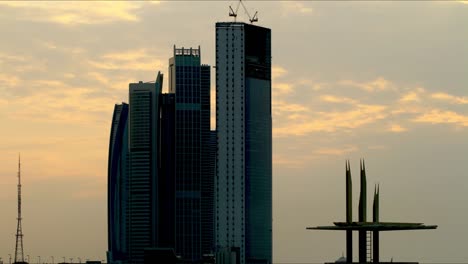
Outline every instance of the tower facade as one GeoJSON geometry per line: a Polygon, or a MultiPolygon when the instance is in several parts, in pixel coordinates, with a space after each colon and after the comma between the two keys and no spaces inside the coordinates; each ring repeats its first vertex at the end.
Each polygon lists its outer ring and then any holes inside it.
{"type": "Polygon", "coordinates": [[[120,104],[116,104],[114,110],[111,126],[108,162],[108,250],[107,255],[108,263],[120,263],[127,259],[127,221],[128,199],[128,180],[129,176],[128,151],[128,120],[129,106],[125,103],[120,104]]]}
{"type": "Polygon", "coordinates": [[[217,149],[215,188],[215,243],[218,248],[226,248],[235,254],[238,263],[272,263],[272,130],[271,107],[271,29],[238,22],[216,23],[216,111],[217,149]]]}
{"type": "Polygon", "coordinates": [[[176,260],[176,255],[186,262],[200,262],[206,254],[214,253],[214,172],[216,140],[215,133],[210,131],[210,66],[200,64],[200,49],[179,49],[174,46],[174,55],[169,61],[169,93],[162,94],[163,75],[158,73],[155,83],[129,83],[129,104],[117,105],[114,112],[109,149],[109,178],[108,182],[109,246],[108,257],[109,263],[124,259],[128,263],[149,263],[160,262],[171,263],[176,260]]]}
{"type": "Polygon", "coordinates": [[[209,168],[210,164],[209,152],[210,130],[210,66],[201,64],[201,48],[195,49],[176,48],[174,45],[174,55],[169,61],[169,93],[175,95],[175,216],[175,237],[176,245],[174,251],[184,259],[190,261],[200,260],[203,254],[210,253],[212,249],[213,233],[213,209],[212,205],[213,197],[213,178],[213,167],[209,168]]]}
{"type": "Polygon", "coordinates": [[[158,159],[159,143],[159,104],[163,78],[162,74],[158,73],[155,83],[144,83],[142,82],[129,84],[129,100],[130,104],[129,111],[129,143],[130,165],[129,190],[129,231],[128,229],[129,257],[131,263],[143,263],[144,257],[145,249],[156,247],[159,239],[158,225],[160,212],[159,208],[158,185],[158,167],[159,163],[158,159]]]}

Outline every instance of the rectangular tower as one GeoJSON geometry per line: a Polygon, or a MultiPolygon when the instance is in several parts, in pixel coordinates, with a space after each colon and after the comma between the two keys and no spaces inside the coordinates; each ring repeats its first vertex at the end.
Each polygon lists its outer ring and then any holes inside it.
{"type": "Polygon", "coordinates": [[[159,72],[155,83],[144,83],[142,82],[129,84],[129,100],[130,104],[129,111],[129,136],[130,166],[129,189],[129,255],[130,263],[143,263],[145,249],[156,247],[159,237],[158,227],[159,211],[157,189],[158,191],[158,167],[159,137],[159,104],[163,78],[159,72]]]}
{"type": "Polygon", "coordinates": [[[201,64],[201,48],[195,49],[176,48],[174,45],[174,55],[169,61],[169,92],[175,96],[175,177],[176,185],[175,200],[176,209],[175,227],[176,240],[175,252],[184,259],[190,261],[199,261],[204,253],[210,253],[212,246],[213,207],[211,206],[213,199],[213,174],[210,170],[209,144],[210,138],[210,66],[201,64]]]}
{"type": "Polygon", "coordinates": [[[163,212],[159,214],[159,242],[156,247],[174,249],[175,245],[175,99],[174,94],[162,94],[160,101],[160,150],[158,159],[159,163],[158,200],[159,198],[160,211],[163,212]]]}
{"type": "Polygon", "coordinates": [[[227,249],[237,254],[238,263],[272,263],[272,130],[271,107],[271,29],[238,22],[216,23],[216,109],[217,153],[215,187],[215,218],[216,224],[215,243],[218,248],[227,249]]]}

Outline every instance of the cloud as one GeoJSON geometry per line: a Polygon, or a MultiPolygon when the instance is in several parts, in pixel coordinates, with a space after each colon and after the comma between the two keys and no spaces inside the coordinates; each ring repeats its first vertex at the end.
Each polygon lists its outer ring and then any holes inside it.
{"type": "Polygon", "coordinates": [[[383,150],[388,148],[387,146],[383,145],[373,145],[366,147],[370,150],[383,150]]]}
{"type": "Polygon", "coordinates": [[[149,71],[153,71],[156,69],[161,68],[164,66],[162,62],[158,60],[154,60],[151,62],[127,62],[123,64],[119,64],[115,62],[102,62],[94,61],[90,60],[89,63],[91,66],[99,69],[108,70],[123,70],[142,71],[140,70],[149,71]]]}
{"type": "Polygon", "coordinates": [[[396,133],[399,133],[407,131],[408,129],[397,124],[393,124],[389,127],[388,131],[396,133]]]}
{"type": "Polygon", "coordinates": [[[24,62],[28,59],[23,56],[14,55],[2,53],[0,53],[0,65],[1,63],[18,62],[24,62]]]}
{"type": "Polygon", "coordinates": [[[45,67],[42,62],[36,61],[34,64],[30,62],[34,59],[30,57],[22,55],[21,56],[4,53],[0,53],[0,67],[2,70],[3,75],[8,72],[13,72],[20,73],[28,71],[44,71],[45,67]]]}
{"type": "Polygon", "coordinates": [[[343,97],[339,97],[332,95],[321,95],[320,98],[321,101],[332,103],[341,103],[352,104],[356,104],[359,103],[355,100],[351,98],[343,97]]]}
{"type": "Polygon", "coordinates": [[[105,85],[109,85],[110,81],[111,80],[102,74],[98,72],[91,72],[87,74],[89,75],[88,76],[100,83],[105,85]]]}
{"type": "Polygon", "coordinates": [[[106,59],[118,61],[130,61],[142,59],[147,58],[148,55],[146,50],[144,49],[138,49],[134,50],[129,50],[121,52],[116,52],[110,53],[100,56],[104,59],[106,59]]]}
{"type": "Polygon", "coordinates": [[[291,84],[287,83],[274,83],[272,87],[273,98],[274,97],[276,97],[284,95],[291,94],[293,91],[293,87],[291,84]]]}
{"type": "MultiPolygon", "coordinates": [[[[386,131],[390,133],[402,133],[413,129],[415,123],[440,123],[460,125],[465,123],[463,114],[454,112],[449,107],[448,111],[431,112],[435,105],[431,105],[434,101],[429,99],[434,99],[453,104],[468,104],[468,98],[454,96],[446,93],[436,92],[431,94],[423,87],[408,88],[394,83],[380,76],[371,81],[367,82],[351,80],[333,82],[320,80],[315,82],[326,84],[326,91],[319,89],[310,89],[314,82],[310,79],[301,79],[301,84],[308,84],[303,86],[298,82],[273,84],[273,102],[272,107],[274,123],[273,133],[274,137],[304,136],[309,134],[322,132],[347,133],[358,128],[379,131],[386,131]],[[358,91],[343,90],[344,83],[360,88],[358,91]],[[375,91],[388,91],[384,94],[367,93],[375,91]],[[287,96],[293,93],[300,96],[287,96]],[[380,122],[383,120],[391,120],[391,122],[380,122]],[[331,108],[329,104],[338,104],[331,108]],[[375,126],[366,126],[373,123],[375,126]]],[[[276,71],[285,74],[285,70],[280,69],[276,71]]]]}
{"type": "Polygon", "coordinates": [[[11,87],[17,86],[20,82],[21,80],[17,76],[0,73],[0,88],[11,87]]]}
{"type": "Polygon", "coordinates": [[[439,124],[454,124],[465,127],[468,126],[468,116],[462,115],[452,111],[445,111],[438,109],[434,109],[430,111],[422,114],[413,119],[414,122],[424,123],[439,124]]]}
{"type": "Polygon", "coordinates": [[[290,103],[288,103],[284,101],[274,101],[273,104],[273,111],[278,115],[292,113],[304,112],[308,112],[309,110],[307,107],[300,104],[290,103]]]}
{"type": "Polygon", "coordinates": [[[72,79],[76,77],[76,75],[72,73],[64,73],[63,76],[68,79],[72,79]]]}
{"type": "Polygon", "coordinates": [[[447,101],[453,104],[468,104],[468,97],[459,97],[451,95],[447,93],[437,92],[439,93],[435,93],[431,94],[431,97],[434,99],[442,100],[443,101],[447,101]]]}
{"type": "MultiPolygon", "coordinates": [[[[282,126],[273,128],[273,134],[275,137],[296,136],[303,136],[313,132],[335,132],[339,130],[343,130],[354,129],[377,121],[383,119],[389,115],[384,111],[388,108],[383,105],[374,105],[358,104],[353,109],[345,111],[325,112],[318,112],[314,114],[304,115],[300,122],[289,123],[282,126]]],[[[303,110],[303,106],[298,108],[303,110]]],[[[297,107],[293,107],[294,110],[297,107]]]]}
{"type": "Polygon", "coordinates": [[[346,155],[350,153],[359,151],[358,147],[354,145],[345,145],[341,147],[321,147],[311,151],[304,154],[296,155],[284,155],[280,153],[275,152],[273,156],[273,162],[274,166],[283,168],[298,169],[303,168],[310,164],[311,161],[315,160],[320,159],[326,156],[341,156],[346,155]]]}
{"type": "Polygon", "coordinates": [[[338,84],[346,86],[350,86],[358,88],[364,90],[368,92],[382,91],[387,90],[391,87],[391,82],[382,77],[378,77],[378,78],[372,81],[366,82],[359,82],[352,80],[343,80],[339,82],[338,83],[338,84]]]}
{"type": "MultiPolygon", "coordinates": [[[[0,109],[5,108],[7,107],[9,103],[8,100],[0,98],[0,109]]],[[[1,113],[0,115],[1,117],[1,113]]]]}
{"type": "Polygon", "coordinates": [[[272,69],[272,81],[273,83],[272,88],[272,92],[273,100],[277,100],[277,97],[282,97],[286,95],[291,94],[294,92],[294,84],[285,82],[278,82],[277,79],[281,78],[287,75],[287,73],[288,73],[286,69],[280,66],[273,66],[272,69]]]}
{"type": "Polygon", "coordinates": [[[272,69],[272,79],[274,80],[278,78],[282,77],[287,74],[287,70],[285,68],[278,66],[273,66],[272,69]]]}
{"type": "Polygon", "coordinates": [[[359,149],[357,146],[353,145],[349,145],[341,148],[321,148],[316,151],[316,153],[320,155],[337,156],[341,156],[349,153],[358,151],[359,149]]]}
{"type": "Polygon", "coordinates": [[[295,157],[287,156],[276,153],[274,153],[273,156],[273,166],[275,166],[289,168],[293,169],[298,168],[303,168],[307,162],[308,158],[311,158],[303,155],[299,157],[295,157]]]}
{"type": "Polygon", "coordinates": [[[108,96],[105,94],[99,94],[99,90],[94,87],[89,87],[73,86],[62,81],[56,80],[37,80],[29,82],[31,87],[42,87],[39,89],[33,89],[28,94],[17,97],[9,101],[9,106],[7,110],[9,112],[7,116],[11,119],[32,121],[49,122],[56,122],[65,124],[76,123],[90,123],[102,121],[102,117],[105,113],[109,112],[116,100],[113,96],[108,96]]]}
{"type": "Polygon", "coordinates": [[[136,11],[142,7],[144,3],[131,1],[94,1],[90,2],[84,1],[69,2],[25,1],[0,1],[0,5],[21,10],[22,12],[18,15],[17,19],[36,21],[44,21],[66,25],[93,24],[109,23],[116,21],[122,21],[135,22],[140,20],[136,15],[136,11]]]}
{"type": "Polygon", "coordinates": [[[155,69],[163,69],[165,65],[162,60],[156,58],[145,49],[139,49],[135,50],[129,50],[120,52],[108,53],[100,56],[99,60],[89,60],[88,63],[93,67],[98,69],[107,70],[123,70],[142,71],[140,70],[149,71],[155,71],[155,69]]]}
{"type": "Polygon", "coordinates": [[[42,47],[44,47],[49,50],[59,51],[68,55],[73,54],[73,55],[85,53],[87,50],[81,47],[70,47],[60,46],[55,43],[56,42],[48,41],[39,42],[42,47]]]}
{"type": "Polygon", "coordinates": [[[417,88],[402,95],[400,99],[399,100],[400,103],[409,103],[420,102],[422,101],[421,96],[425,93],[425,89],[420,87],[417,88]]]}
{"type": "Polygon", "coordinates": [[[420,102],[421,100],[421,99],[418,93],[414,92],[410,92],[408,93],[407,93],[400,98],[399,101],[405,103],[416,102],[420,102]]]}
{"type": "Polygon", "coordinates": [[[313,10],[310,6],[307,6],[304,2],[292,1],[284,1],[280,3],[282,3],[282,7],[285,12],[285,14],[297,13],[302,14],[310,14],[314,11],[313,10]]]}

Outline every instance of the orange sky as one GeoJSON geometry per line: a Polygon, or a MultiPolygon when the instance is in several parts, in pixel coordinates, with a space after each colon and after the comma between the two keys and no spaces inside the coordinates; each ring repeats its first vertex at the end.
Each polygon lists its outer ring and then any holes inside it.
{"type": "MultiPolygon", "coordinates": [[[[468,6],[464,1],[441,2],[371,2],[245,1],[249,10],[259,10],[259,25],[272,28],[273,79],[274,191],[274,262],[315,262],[334,261],[344,250],[344,234],[305,231],[305,226],[324,225],[344,218],[344,159],[351,159],[357,209],[357,176],[359,158],[366,158],[369,186],[381,183],[381,220],[422,222],[440,225],[437,231],[385,234],[381,236],[381,259],[429,262],[467,262],[468,183],[466,164],[468,156],[468,48],[468,6]]],[[[157,70],[166,73],[173,46],[201,47],[203,63],[214,65],[214,26],[216,21],[230,21],[228,6],[236,1],[174,2],[0,2],[0,114],[0,206],[3,221],[0,227],[0,257],[6,262],[14,250],[14,235],[16,228],[16,177],[18,153],[22,155],[23,169],[25,251],[32,261],[50,259],[105,259],[106,242],[106,176],[109,133],[114,103],[128,101],[128,82],[155,80],[157,70]]],[[[244,12],[240,11],[239,20],[246,20],[244,12]]]]}

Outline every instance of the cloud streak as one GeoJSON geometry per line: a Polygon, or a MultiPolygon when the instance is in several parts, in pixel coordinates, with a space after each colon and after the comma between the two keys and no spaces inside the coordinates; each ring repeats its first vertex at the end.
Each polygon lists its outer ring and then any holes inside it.
{"type": "Polygon", "coordinates": [[[434,99],[445,101],[447,101],[453,104],[468,104],[468,97],[459,97],[451,95],[447,93],[446,93],[438,92],[440,93],[435,93],[431,94],[431,97],[434,99]]]}
{"type": "MultiPolygon", "coordinates": [[[[441,110],[437,108],[436,102],[449,103],[445,106],[468,104],[468,98],[441,92],[430,93],[423,87],[408,88],[390,81],[382,77],[377,77],[373,81],[365,82],[357,80],[344,80],[333,82],[320,80],[316,83],[326,84],[327,90],[313,89],[315,82],[311,80],[305,82],[310,89],[298,88],[301,84],[295,83],[281,83],[274,84],[273,93],[273,114],[275,125],[273,132],[274,137],[278,138],[294,136],[304,136],[314,133],[324,132],[331,133],[347,133],[352,130],[364,128],[376,131],[384,131],[392,133],[408,132],[417,124],[445,124],[466,127],[468,117],[465,113],[448,110],[441,110]],[[288,98],[293,91],[305,98],[313,98],[309,103],[292,103],[288,98]],[[356,96],[357,92],[353,92],[353,97],[343,96],[343,86],[350,86],[358,88],[362,92],[362,96],[356,96]],[[375,92],[385,92],[382,96],[375,92]]],[[[276,75],[286,75],[286,71],[278,70],[276,75]]]]}
{"type": "Polygon", "coordinates": [[[360,82],[353,80],[343,80],[339,82],[340,85],[347,86],[355,87],[363,90],[369,92],[383,91],[389,89],[391,85],[391,82],[382,77],[379,77],[374,80],[367,82],[360,82]]]}
{"type": "MultiPolygon", "coordinates": [[[[303,136],[315,132],[335,132],[339,130],[344,130],[355,129],[382,119],[383,119],[389,115],[385,111],[388,107],[381,105],[372,105],[358,104],[356,108],[345,111],[325,112],[321,111],[311,115],[303,116],[305,118],[299,122],[290,123],[286,125],[273,128],[273,134],[275,137],[298,136],[303,136]]],[[[296,106],[294,109],[301,109],[301,111],[305,111],[305,107],[296,106]]]]}
{"type": "Polygon", "coordinates": [[[146,50],[144,49],[138,49],[136,50],[130,50],[119,52],[108,53],[100,56],[99,60],[94,60],[92,59],[88,61],[89,65],[95,68],[103,70],[119,70],[142,71],[149,71],[153,72],[157,69],[164,69],[165,65],[162,60],[157,59],[146,50]]]}
{"type": "Polygon", "coordinates": [[[424,123],[437,124],[455,124],[461,126],[468,127],[468,116],[463,115],[455,112],[453,111],[446,111],[438,109],[434,109],[430,111],[422,114],[413,119],[414,122],[424,123]]]}
{"type": "Polygon", "coordinates": [[[310,4],[305,2],[291,1],[284,1],[280,3],[282,3],[282,7],[284,11],[284,15],[295,14],[300,14],[305,15],[313,13],[313,8],[308,5],[310,4]]]}
{"type": "Polygon", "coordinates": [[[136,22],[140,20],[136,15],[136,11],[142,7],[144,3],[138,2],[128,1],[110,2],[104,1],[88,2],[84,1],[70,2],[55,2],[51,3],[46,1],[35,1],[31,2],[27,1],[1,1],[0,6],[18,9],[21,11],[18,18],[23,20],[42,21],[60,24],[70,26],[84,24],[97,24],[108,23],[118,21],[136,22]],[[33,17],[30,13],[34,13],[33,17]]]}

